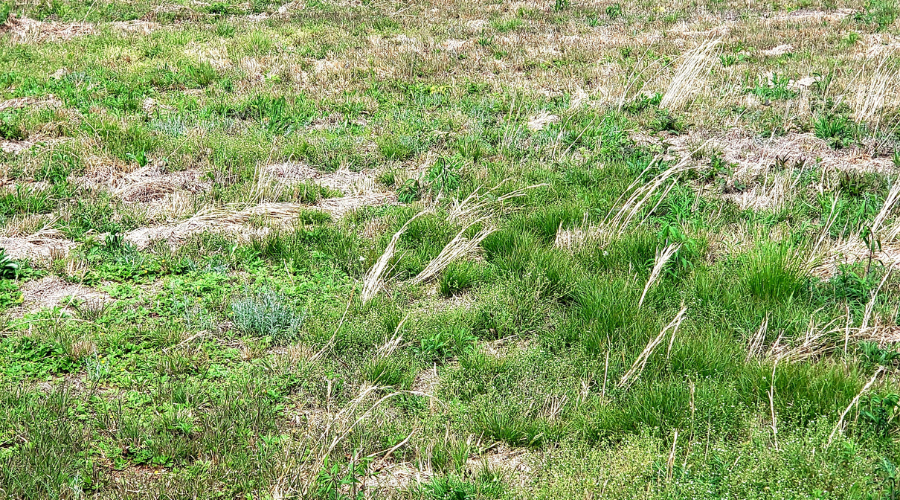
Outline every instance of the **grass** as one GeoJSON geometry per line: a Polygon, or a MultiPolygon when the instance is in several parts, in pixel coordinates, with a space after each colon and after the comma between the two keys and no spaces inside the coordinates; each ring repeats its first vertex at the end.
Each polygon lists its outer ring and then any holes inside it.
{"type": "Polygon", "coordinates": [[[12,498],[725,498],[895,498],[900,460],[898,404],[898,211],[896,204],[900,103],[894,94],[896,5],[885,1],[678,4],[652,2],[642,9],[561,0],[527,5],[336,3],[110,1],[100,4],[62,1],[0,4],[0,451],[0,496],[12,498]]]}

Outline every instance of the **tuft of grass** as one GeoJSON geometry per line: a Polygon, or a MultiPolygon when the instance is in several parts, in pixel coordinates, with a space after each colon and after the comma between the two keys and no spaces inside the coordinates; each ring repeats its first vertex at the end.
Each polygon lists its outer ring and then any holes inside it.
{"type": "Polygon", "coordinates": [[[809,290],[810,281],[805,268],[805,261],[801,249],[786,243],[766,243],[759,246],[747,256],[746,263],[745,285],[750,294],[757,298],[770,301],[784,302],[804,296],[809,290]]]}

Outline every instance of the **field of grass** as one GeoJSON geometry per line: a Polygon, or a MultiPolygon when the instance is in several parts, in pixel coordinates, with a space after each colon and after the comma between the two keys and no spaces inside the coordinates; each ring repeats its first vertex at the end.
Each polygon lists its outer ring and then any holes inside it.
{"type": "Polygon", "coordinates": [[[898,499],[900,495],[900,6],[896,0],[670,1],[546,0],[542,1],[222,0],[0,0],[0,499],[156,498],[287,499],[647,498],[898,499]]]}

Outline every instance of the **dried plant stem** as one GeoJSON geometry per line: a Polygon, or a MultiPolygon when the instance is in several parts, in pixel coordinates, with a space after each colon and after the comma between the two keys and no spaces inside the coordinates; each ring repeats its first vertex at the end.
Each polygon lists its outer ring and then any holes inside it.
{"type": "Polygon", "coordinates": [[[657,280],[666,264],[675,253],[681,248],[681,244],[673,244],[668,246],[661,252],[657,249],[655,263],[641,296],[639,301],[638,308],[642,306],[646,295],[650,288],[657,280]]]}
{"type": "Polygon", "coordinates": [[[687,307],[683,307],[671,322],[662,330],[658,336],[651,340],[635,361],[630,369],[623,376],[617,385],[620,388],[626,388],[633,383],[643,370],[650,356],[665,336],[669,331],[674,336],[683,320],[687,307]]]}
{"type": "Polygon", "coordinates": [[[845,417],[849,412],[858,402],[861,397],[874,383],[884,368],[882,365],[876,371],[872,378],[868,381],[857,395],[851,401],[842,413],[837,424],[829,437],[828,445],[832,444],[835,434],[841,430],[845,417]]]}
{"type": "Polygon", "coordinates": [[[381,287],[381,278],[389,262],[393,256],[399,239],[409,226],[411,222],[428,211],[423,211],[418,213],[408,220],[404,224],[392,237],[389,243],[382,254],[365,277],[361,294],[361,300],[364,305],[377,294],[381,287]]]}

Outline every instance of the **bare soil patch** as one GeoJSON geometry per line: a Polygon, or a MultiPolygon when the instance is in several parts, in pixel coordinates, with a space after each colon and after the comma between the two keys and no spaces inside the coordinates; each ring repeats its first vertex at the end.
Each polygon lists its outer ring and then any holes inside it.
{"type": "Polygon", "coordinates": [[[29,108],[48,107],[57,107],[62,105],[62,102],[54,96],[51,95],[44,98],[28,97],[23,97],[0,101],[0,111],[11,109],[29,108]]]}
{"type": "Polygon", "coordinates": [[[0,247],[4,248],[9,256],[14,259],[25,259],[35,262],[46,264],[55,259],[64,258],[78,244],[67,239],[56,230],[49,229],[40,231],[27,237],[0,237],[0,247]]]}
{"type": "Polygon", "coordinates": [[[747,130],[733,129],[721,135],[710,131],[696,131],[683,135],[670,138],[664,141],[670,145],[669,153],[674,158],[683,159],[697,149],[716,152],[727,162],[736,165],[735,175],[754,176],[767,171],[779,158],[792,163],[803,161],[808,167],[817,164],[825,170],[890,173],[896,171],[891,158],[875,156],[866,148],[857,146],[840,149],[832,149],[825,140],[816,137],[811,133],[790,133],[784,136],[764,139],[747,130]]]}
{"type": "Polygon", "coordinates": [[[10,33],[13,41],[17,43],[36,43],[52,41],[65,41],[79,36],[95,34],[98,32],[92,23],[71,23],[43,22],[28,18],[18,18],[14,16],[10,16],[5,24],[0,27],[0,33],[10,33]]]}
{"type": "Polygon", "coordinates": [[[38,280],[27,282],[22,286],[23,302],[21,308],[25,311],[32,311],[59,306],[67,307],[72,304],[68,298],[89,302],[103,303],[113,301],[108,294],[76,283],[70,283],[57,276],[49,276],[38,280]]]}

